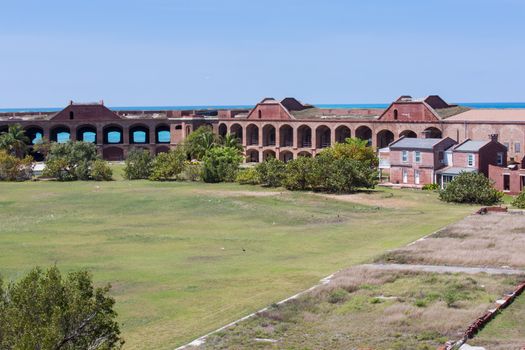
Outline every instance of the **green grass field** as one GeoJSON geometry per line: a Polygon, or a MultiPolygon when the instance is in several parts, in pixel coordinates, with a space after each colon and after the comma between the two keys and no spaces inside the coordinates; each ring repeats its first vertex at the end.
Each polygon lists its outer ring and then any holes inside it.
{"type": "Polygon", "coordinates": [[[340,200],[307,193],[274,192],[256,187],[231,184],[174,183],[156,183],[144,181],[114,181],[104,183],[86,182],[66,183],[48,182],[0,183],[0,274],[9,279],[19,278],[35,265],[46,266],[56,264],[64,271],[86,268],[93,272],[96,283],[112,283],[127,349],[170,349],[253,311],[311,286],[321,278],[339,269],[371,260],[383,251],[406,244],[474,211],[474,207],[446,205],[438,201],[435,194],[421,191],[381,190],[352,199],[340,200]]]}

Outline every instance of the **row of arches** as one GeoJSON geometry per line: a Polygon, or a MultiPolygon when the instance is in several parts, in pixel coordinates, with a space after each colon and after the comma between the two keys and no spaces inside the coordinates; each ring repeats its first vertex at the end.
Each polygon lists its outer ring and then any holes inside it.
{"type": "MultiPolygon", "coordinates": [[[[123,147],[119,146],[109,146],[103,148],[102,153],[103,159],[107,160],[108,161],[123,161],[125,158],[125,151],[123,147]]],[[[158,146],[154,149],[154,153],[156,154],[169,152],[170,148],[167,144],[162,146],[158,146]]],[[[145,149],[149,151],[149,150],[150,149],[146,148],[145,149]]]]}
{"type": "MultiPolygon", "coordinates": [[[[313,148],[320,149],[331,146],[332,140],[332,132],[334,132],[334,141],[341,143],[353,136],[349,127],[341,125],[333,130],[325,125],[321,125],[313,129],[307,125],[302,125],[297,128],[295,133],[293,128],[289,125],[283,125],[279,127],[279,140],[276,139],[277,130],[275,126],[271,124],[264,125],[261,130],[257,124],[249,124],[244,128],[239,124],[231,124],[229,132],[226,124],[219,124],[219,134],[224,137],[228,132],[236,137],[244,144],[248,147],[253,146],[261,146],[266,147],[270,146],[289,147],[293,147],[296,140],[298,148],[313,148]],[[315,134],[315,145],[312,145],[312,134],[315,134]],[[262,136],[262,140],[258,139],[262,136]]],[[[397,138],[393,132],[387,129],[383,129],[375,135],[377,148],[383,148],[387,146],[397,138]]],[[[370,146],[373,142],[373,130],[367,126],[360,126],[355,131],[354,137],[368,141],[370,146]]],[[[438,129],[434,127],[429,127],[424,131],[422,136],[428,138],[442,138],[442,132],[438,129]]],[[[417,138],[417,133],[411,130],[404,130],[397,137],[402,137],[417,138]]]]}
{"type": "MultiPolygon", "coordinates": [[[[262,152],[258,150],[254,149],[248,149],[246,152],[246,162],[251,163],[257,163],[266,160],[270,158],[276,158],[276,152],[272,150],[266,150],[262,152]]],[[[285,163],[290,161],[294,159],[294,154],[290,151],[280,151],[278,158],[285,163]]],[[[305,151],[297,153],[297,157],[312,157],[312,153],[305,151]]]]}
{"type": "MultiPolygon", "coordinates": [[[[144,125],[134,125],[129,128],[128,135],[130,144],[150,144],[150,129],[144,125]]],[[[107,125],[102,130],[104,144],[120,144],[124,143],[124,129],[118,125],[107,125]]],[[[65,125],[56,125],[51,128],[47,136],[50,141],[61,143],[67,142],[72,139],[71,134],[71,129],[65,125]]],[[[87,142],[97,143],[98,129],[92,125],[83,125],[76,128],[75,140],[87,142]]],[[[169,125],[158,125],[155,129],[155,138],[154,143],[159,144],[169,144],[171,141],[171,134],[169,125]]],[[[35,144],[44,137],[44,128],[37,126],[30,126],[25,128],[25,132],[30,141],[31,146],[35,144]]],[[[175,126],[178,127],[180,130],[181,126],[175,126]]],[[[4,128],[2,126],[1,133],[4,128]]]]}

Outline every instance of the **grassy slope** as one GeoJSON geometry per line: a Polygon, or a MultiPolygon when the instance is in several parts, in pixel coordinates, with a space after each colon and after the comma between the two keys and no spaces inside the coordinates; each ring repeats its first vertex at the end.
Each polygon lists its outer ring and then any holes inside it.
{"type": "Polygon", "coordinates": [[[218,185],[116,181],[108,183],[63,183],[45,182],[0,184],[0,273],[9,278],[17,278],[35,265],[49,265],[55,263],[64,270],[87,268],[93,271],[97,282],[112,282],[128,349],[169,349],[252,311],[308,287],[335,270],[369,260],[386,249],[398,247],[460,218],[474,209],[463,206],[453,207],[440,203],[433,194],[424,192],[383,190],[371,196],[386,202],[399,200],[404,204],[398,209],[379,209],[302,193],[287,193],[273,197],[236,195],[229,191],[264,191],[260,188],[223,184],[218,185]],[[393,198],[384,194],[394,193],[393,198]]]}
{"type": "Polygon", "coordinates": [[[514,302],[483,329],[470,343],[478,345],[483,345],[491,349],[509,349],[513,348],[517,349],[525,345],[525,295],[520,295],[514,302]]]}

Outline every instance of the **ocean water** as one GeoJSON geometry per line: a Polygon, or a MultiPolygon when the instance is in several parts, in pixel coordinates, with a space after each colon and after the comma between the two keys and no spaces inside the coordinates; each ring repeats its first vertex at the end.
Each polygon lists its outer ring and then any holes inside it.
{"type": "MultiPolygon", "coordinates": [[[[136,111],[177,110],[189,110],[222,109],[250,109],[254,107],[254,105],[199,105],[195,106],[120,106],[108,107],[111,109],[125,111],[136,111]]],[[[464,106],[474,108],[507,109],[525,108],[525,102],[477,102],[473,103],[465,102],[455,103],[464,106]]],[[[316,104],[315,106],[322,108],[341,108],[345,109],[360,108],[365,108],[380,109],[388,107],[389,103],[371,103],[369,104],[316,104]]],[[[48,108],[43,107],[39,108],[24,108],[0,108],[0,113],[27,112],[54,112],[62,110],[63,108],[52,107],[48,108]]]]}

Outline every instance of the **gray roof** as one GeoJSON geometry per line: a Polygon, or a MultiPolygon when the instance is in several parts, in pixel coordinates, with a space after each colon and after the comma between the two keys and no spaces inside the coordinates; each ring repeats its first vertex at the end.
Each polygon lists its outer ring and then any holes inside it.
{"type": "Polygon", "coordinates": [[[411,148],[418,149],[425,149],[432,150],[435,145],[445,139],[437,138],[403,138],[392,144],[390,146],[391,149],[404,149],[408,148],[413,149],[411,148]]]}
{"type": "Polygon", "coordinates": [[[454,149],[455,151],[466,152],[476,152],[485,145],[490,142],[489,140],[479,141],[468,140],[454,149]]]}
{"type": "Polygon", "coordinates": [[[477,172],[477,170],[476,168],[456,167],[448,167],[439,170],[435,172],[439,174],[454,175],[458,175],[462,172],[477,172]]]}

